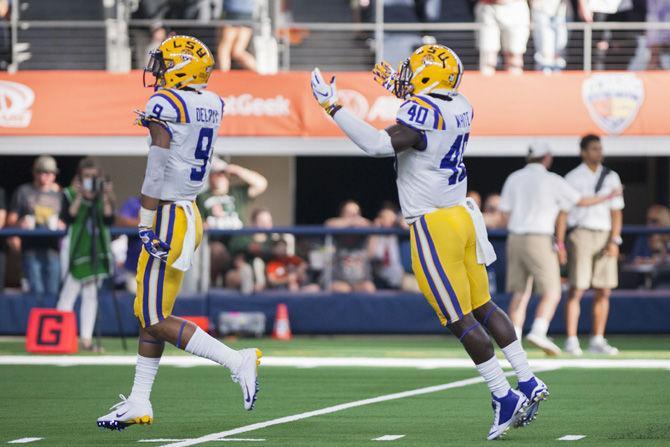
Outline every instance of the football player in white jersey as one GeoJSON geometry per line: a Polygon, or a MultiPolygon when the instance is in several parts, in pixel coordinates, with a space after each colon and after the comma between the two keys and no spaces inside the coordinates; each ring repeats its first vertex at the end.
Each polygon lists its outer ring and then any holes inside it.
{"type": "Polygon", "coordinates": [[[434,309],[440,321],[461,341],[492,393],[494,420],[487,439],[495,439],[503,435],[510,426],[523,426],[534,420],[540,402],[548,396],[547,386],[531,372],[527,359],[508,316],[491,301],[486,266],[495,260],[495,254],[487,237],[482,215],[474,203],[466,200],[467,174],[463,156],[470,134],[473,110],[467,98],[458,92],[463,70],[460,60],[452,50],[442,45],[424,45],[412,53],[395,72],[387,63],[379,63],[373,71],[376,80],[403,101],[397,115],[396,124],[379,131],[340,106],[334,76],[330,84],[324,80],[318,68],[312,72],[311,85],[314,97],[350,139],[369,155],[377,157],[396,157],[397,185],[403,215],[410,225],[413,269],[423,294],[434,309]],[[488,334],[496,341],[513,367],[518,378],[518,389],[511,388],[494,354],[494,349],[488,334]]]}
{"type": "Polygon", "coordinates": [[[245,410],[253,409],[258,389],[257,367],[260,363],[261,352],[257,349],[233,350],[209,335],[193,323],[171,315],[175,300],[179,292],[184,274],[191,266],[191,258],[202,238],[202,222],[194,200],[207,182],[213,147],[224,111],[224,102],[218,95],[205,90],[214,64],[212,53],[201,41],[189,36],[174,36],[167,39],[152,54],[143,75],[152,74],[155,78],[155,92],[150,98],[144,111],[139,113],[138,124],[149,128],[150,144],[145,175],[141,190],[139,236],[144,246],[137,266],[137,293],[133,309],[140,322],[139,344],[134,382],[130,395],[112,407],[112,412],[97,419],[98,426],[114,430],[121,430],[132,424],[152,424],[153,412],[149,397],[166,341],[194,355],[213,360],[229,369],[233,379],[241,385],[245,410]]]}

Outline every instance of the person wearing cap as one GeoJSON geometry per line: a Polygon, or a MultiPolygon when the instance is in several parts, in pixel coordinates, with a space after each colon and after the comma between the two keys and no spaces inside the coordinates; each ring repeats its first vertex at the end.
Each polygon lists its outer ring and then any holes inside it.
{"type": "Polygon", "coordinates": [[[511,174],[504,183],[499,208],[503,213],[509,233],[507,243],[507,291],[513,294],[508,312],[520,340],[528,303],[533,289],[541,296],[532,327],[526,339],[549,355],[558,355],[562,350],[547,337],[547,331],[561,297],[560,264],[566,262],[565,245],[560,230],[555,244],[554,236],[557,226],[565,228],[566,212],[575,206],[591,206],[607,200],[601,197],[584,197],[559,175],[548,171],[553,161],[550,147],[544,143],[538,142],[530,146],[525,167],[511,174]]]}
{"type": "MultiPolygon", "coordinates": [[[[64,229],[65,225],[59,218],[61,210],[61,196],[60,187],[56,182],[56,177],[58,170],[55,159],[47,155],[42,155],[35,160],[32,171],[33,181],[20,186],[13,195],[7,220],[9,226],[17,227],[26,230],[42,229],[55,230],[64,229]]],[[[15,241],[15,246],[20,246],[22,255],[23,267],[23,273],[27,280],[31,292],[35,293],[40,299],[45,294],[54,296],[58,294],[60,277],[60,268],[59,251],[60,237],[25,237],[15,241]]]]}
{"type": "Polygon", "coordinates": [[[598,206],[572,209],[568,217],[568,226],[573,229],[568,236],[568,271],[570,291],[566,307],[566,324],[567,336],[565,348],[568,353],[575,355],[582,355],[577,335],[578,323],[580,312],[580,301],[585,291],[591,287],[595,289],[592,307],[593,317],[589,351],[595,353],[614,355],[618,354],[618,349],[610,345],[604,337],[609,311],[609,299],[612,289],[618,286],[617,262],[621,243],[622,213],[624,201],[620,193],[622,185],[619,175],[603,165],[603,148],[599,137],[595,135],[585,135],[580,142],[582,163],[566,175],[565,180],[582,194],[594,194],[605,199],[598,206]]]}
{"type": "MultiPolygon", "coordinates": [[[[218,157],[213,157],[209,179],[209,188],[197,196],[197,204],[202,216],[204,227],[208,229],[238,229],[243,227],[246,220],[246,211],[251,201],[261,194],[267,189],[268,183],[265,177],[259,173],[234,164],[227,163],[218,157]]],[[[212,286],[220,285],[226,270],[230,268],[232,260],[226,246],[230,236],[215,236],[209,235],[211,279],[212,286]]]]}

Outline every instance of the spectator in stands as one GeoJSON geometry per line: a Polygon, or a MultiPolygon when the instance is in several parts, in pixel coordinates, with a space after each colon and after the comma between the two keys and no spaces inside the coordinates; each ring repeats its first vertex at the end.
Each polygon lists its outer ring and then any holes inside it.
{"type": "Polygon", "coordinates": [[[618,286],[618,266],[619,248],[621,244],[622,212],[624,205],[623,197],[616,193],[622,190],[621,181],[617,173],[603,165],[603,150],[600,137],[590,134],[583,137],[580,142],[581,157],[583,161],[579,166],[568,173],[564,179],[583,195],[595,195],[600,198],[606,198],[597,205],[589,208],[576,208],[571,211],[568,218],[568,225],[573,229],[568,237],[569,273],[570,291],[566,307],[566,323],[567,335],[565,351],[578,356],[582,353],[577,336],[580,311],[580,302],[586,289],[594,287],[592,333],[589,345],[589,352],[613,355],[618,354],[618,349],[610,345],[604,337],[609,311],[609,299],[612,289],[618,286]]]}
{"type": "MultiPolygon", "coordinates": [[[[7,261],[6,248],[6,242],[5,238],[0,238],[0,293],[4,292],[5,283],[6,261],[7,261]]],[[[3,229],[5,227],[7,220],[7,214],[6,199],[5,190],[0,187],[0,229],[3,229]]]]}
{"type": "Polygon", "coordinates": [[[111,182],[104,179],[98,166],[92,158],[84,158],[79,163],[76,175],[70,187],[64,189],[61,210],[61,219],[69,226],[67,239],[69,248],[68,265],[69,269],[59,296],[57,308],[63,311],[72,311],[78,296],[81,291],[82,301],[80,315],[80,335],[82,350],[94,350],[92,341],[97,311],[98,299],[97,295],[99,280],[110,275],[113,262],[110,244],[110,227],[114,218],[115,199],[111,182]],[[92,238],[95,230],[95,239],[92,238]]]}
{"type": "Polygon", "coordinates": [[[266,272],[268,288],[273,289],[281,289],[293,292],[303,291],[308,292],[318,292],[320,287],[316,284],[308,284],[307,263],[301,258],[293,254],[289,254],[288,243],[283,238],[273,242],[272,255],[271,259],[267,263],[266,272]]]}
{"type": "MultiPolygon", "coordinates": [[[[368,243],[368,251],[373,267],[373,277],[376,288],[381,289],[399,289],[402,284],[404,273],[404,269],[401,262],[398,236],[394,234],[388,235],[376,235],[370,236],[368,243]]],[[[396,208],[393,204],[387,203],[380,209],[374,222],[374,226],[387,229],[398,228],[400,223],[398,213],[396,208]]]]}
{"type": "Polygon", "coordinates": [[[487,229],[500,229],[505,228],[506,224],[504,215],[500,208],[501,195],[495,193],[487,196],[487,197],[484,203],[483,214],[484,219],[487,229]]]}
{"type": "Polygon", "coordinates": [[[137,8],[132,14],[132,19],[143,20],[149,20],[154,21],[150,27],[131,27],[129,31],[133,42],[134,56],[134,67],[139,68],[144,68],[147,62],[149,51],[154,49],[156,38],[160,36],[161,32],[165,33],[165,29],[162,25],[162,21],[170,14],[172,7],[169,0],[142,0],[136,3],[137,8]]]}
{"type": "MultiPolygon", "coordinates": [[[[229,25],[222,28],[220,40],[217,52],[218,56],[219,68],[223,71],[229,71],[231,68],[231,62],[235,60],[243,69],[256,71],[256,59],[247,49],[253,34],[253,29],[246,25],[241,26],[233,25],[229,25]]],[[[224,14],[223,19],[237,21],[252,21],[254,17],[255,0],[225,0],[223,6],[224,14]]]]}
{"type": "MultiPolygon", "coordinates": [[[[367,237],[358,235],[340,235],[335,238],[336,248],[333,265],[331,291],[339,293],[348,293],[353,291],[366,292],[374,292],[376,289],[372,280],[372,269],[366,246],[367,237]]],[[[366,228],[371,226],[370,221],[362,216],[360,206],[355,200],[347,200],[341,205],[339,216],[326,220],[325,226],[333,228],[366,228]]]]}
{"type": "MultiPolygon", "coordinates": [[[[666,29],[648,29],[646,36],[646,40],[650,55],[649,63],[647,68],[652,70],[661,69],[670,69],[670,30],[666,29]]],[[[647,21],[654,23],[670,23],[670,0],[647,0],[647,21]]]]}
{"type": "MultiPolygon", "coordinates": [[[[123,267],[123,272],[126,290],[130,293],[135,294],[137,287],[136,278],[137,264],[142,247],[141,240],[137,237],[127,237],[127,248],[126,255],[123,267]]],[[[136,229],[139,224],[139,215],[141,206],[139,196],[131,196],[122,205],[116,214],[115,223],[116,226],[136,229]]]]}
{"type": "MultiPolygon", "coordinates": [[[[668,263],[670,254],[670,234],[665,234],[658,233],[642,236],[638,236],[635,240],[633,247],[629,256],[632,264],[640,266],[646,265],[653,266],[663,263],[668,263]]],[[[647,212],[646,225],[649,227],[670,227],[670,208],[664,205],[656,204],[650,207],[647,212]]]]}
{"type": "Polygon", "coordinates": [[[7,70],[12,59],[11,36],[11,24],[10,26],[11,15],[10,0],[0,0],[0,70],[7,70]]]}
{"type": "MultiPolygon", "coordinates": [[[[272,257],[274,242],[284,239],[280,234],[257,233],[252,235],[235,236],[230,240],[229,249],[233,257],[233,268],[226,275],[226,287],[239,290],[245,294],[261,291],[266,288],[265,263],[272,257]]],[[[251,214],[251,226],[260,229],[272,229],[274,226],[272,214],[268,208],[255,208],[251,214]]]]}
{"type": "MultiPolygon", "coordinates": [[[[568,34],[566,19],[568,6],[566,0],[533,0],[531,3],[532,10],[533,38],[535,49],[534,57],[537,69],[546,73],[550,73],[556,71],[564,70],[566,66],[566,62],[563,56],[567,44],[568,34]]],[[[579,0],[581,4],[587,0],[579,0]]]]}
{"type": "MultiPolygon", "coordinates": [[[[595,44],[595,50],[593,56],[593,70],[618,69],[628,69],[633,50],[636,46],[638,38],[642,33],[638,30],[618,30],[614,32],[610,29],[594,30],[592,37],[595,44]]],[[[588,1],[579,9],[585,22],[629,22],[644,21],[645,17],[634,5],[634,0],[611,0],[607,1],[588,1]]]]}
{"type": "Polygon", "coordinates": [[[547,331],[561,297],[560,264],[566,262],[564,242],[566,212],[574,206],[588,206],[606,201],[607,197],[582,197],[589,195],[586,191],[580,193],[564,179],[548,170],[553,161],[550,147],[543,143],[535,143],[529,148],[526,167],[511,174],[504,183],[499,208],[505,215],[508,225],[509,234],[507,242],[507,291],[513,293],[508,312],[520,340],[526,314],[526,310],[533,288],[542,295],[531,330],[525,339],[552,355],[558,355],[562,350],[547,337],[547,331]],[[556,232],[557,243],[555,248],[554,237],[556,232]]]}
{"type": "MultiPolygon", "coordinates": [[[[395,31],[393,32],[384,32],[383,59],[388,62],[395,68],[415,49],[422,44],[421,37],[418,32],[403,32],[395,31]]],[[[422,21],[423,11],[423,2],[415,0],[384,0],[384,21],[388,23],[414,23],[422,21]]]]}
{"type": "Polygon", "coordinates": [[[478,37],[481,61],[481,71],[485,74],[493,74],[496,70],[498,55],[502,45],[504,63],[505,67],[509,72],[517,74],[523,71],[523,59],[529,35],[530,17],[529,9],[526,0],[479,0],[475,7],[475,17],[477,22],[482,24],[478,37]]]}
{"type": "Polygon", "coordinates": [[[474,190],[471,190],[467,192],[466,197],[473,199],[479,208],[481,209],[482,203],[482,198],[480,193],[474,190]]]}
{"type": "MultiPolygon", "coordinates": [[[[22,185],[16,190],[13,196],[7,220],[7,225],[27,230],[39,229],[44,230],[55,230],[64,229],[65,225],[59,218],[61,210],[61,196],[60,187],[56,182],[56,176],[58,172],[56,161],[52,156],[42,155],[35,160],[32,172],[34,181],[22,185]]],[[[33,238],[26,237],[19,239],[13,239],[12,243],[21,248],[24,274],[27,280],[31,292],[35,293],[40,301],[44,293],[53,296],[58,294],[60,278],[59,252],[60,238],[56,237],[33,238]]]]}
{"type": "MultiPolygon", "coordinates": [[[[267,179],[257,172],[233,164],[229,164],[215,156],[212,162],[208,188],[197,197],[197,203],[202,215],[204,227],[208,229],[237,229],[242,228],[249,203],[267,189],[267,179]],[[235,180],[235,184],[230,183],[235,180]]],[[[209,240],[211,276],[211,285],[216,286],[221,286],[226,271],[230,268],[232,259],[225,244],[230,238],[226,236],[209,235],[209,240]]]]}

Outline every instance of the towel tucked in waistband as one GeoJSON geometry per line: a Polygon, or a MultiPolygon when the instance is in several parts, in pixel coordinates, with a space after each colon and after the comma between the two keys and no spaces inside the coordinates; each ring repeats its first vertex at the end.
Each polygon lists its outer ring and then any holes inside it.
{"type": "Polygon", "coordinates": [[[469,213],[473,221],[476,238],[476,246],[477,262],[487,266],[492,264],[497,258],[496,254],[492,245],[488,238],[488,234],[483,216],[479,208],[474,200],[470,198],[466,198],[461,204],[469,213]]]}
{"type": "Polygon", "coordinates": [[[192,258],[195,250],[196,238],[196,222],[195,211],[192,202],[188,201],[178,201],[174,204],[182,208],[186,217],[186,232],[185,234],[180,257],[171,266],[181,271],[188,271],[192,265],[192,258]]]}

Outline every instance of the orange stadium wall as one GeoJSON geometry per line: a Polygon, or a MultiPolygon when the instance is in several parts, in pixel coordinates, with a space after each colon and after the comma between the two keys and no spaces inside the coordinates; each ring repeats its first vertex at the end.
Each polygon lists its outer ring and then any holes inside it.
{"type": "MultiPolygon", "coordinates": [[[[668,117],[670,106],[670,75],[665,72],[648,72],[596,73],[568,72],[550,76],[532,72],[518,76],[503,74],[486,76],[473,72],[464,76],[461,90],[474,105],[473,134],[484,136],[550,135],[573,136],[590,132],[609,135],[646,136],[670,136],[668,117]]],[[[136,136],[144,134],[143,129],[133,126],[133,109],[142,108],[151,92],[142,87],[142,72],[122,74],[91,71],[27,71],[14,74],[0,73],[0,135],[31,136],[136,136]]],[[[209,87],[222,96],[226,102],[225,117],[219,134],[229,136],[297,136],[318,137],[341,136],[340,131],[318,107],[311,96],[308,72],[290,72],[267,76],[244,72],[214,73],[209,87]]],[[[338,73],[338,86],[343,103],[378,128],[391,124],[400,102],[374,83],[368,73],[338,73]]]]}

